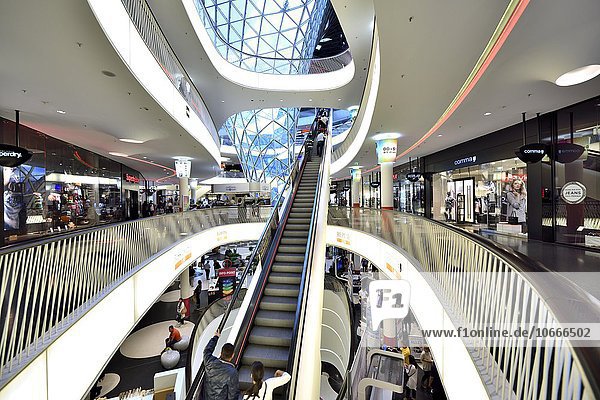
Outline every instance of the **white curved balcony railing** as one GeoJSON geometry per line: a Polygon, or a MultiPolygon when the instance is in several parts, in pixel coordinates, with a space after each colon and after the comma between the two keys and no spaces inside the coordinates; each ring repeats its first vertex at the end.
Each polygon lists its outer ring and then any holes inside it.
{"type": "MultiPolygon", "coordinates": [[[[329,222],[333,240],[343,237],[339,245],[368,258],[392,279],[408,280],[412,288],[410,307],[422,329],[456,329],[462,327],[471,331],[482,332],[487,329],[512,326],[533,331],[537,326],[559,330],[572,325],[596,326],[600,321],[600,313],[595,302],[567,279],[549,271],[523,256],[498,246],[492,242],[454,227],[411,214],[388,211],[363,210],[355,212],[347,208],[330,207],[329,222]],[[402,249],[395,255],[384,249],[402,249]],[[444,312],[444,317],[436,320],[444,312]]],[[[427,339],[449,398],[464,397],[465,383],[469,388],[471,398],[536,399],[596,399],[600,393],[598,340],[592,335],[589,341],[582,341],[580,337],[549,333],[546,337],[489,334],[466,338],[458,336],[431,336],[427,339]],[[448,346],[455,343],[460,351],[462,341],[463,357],[452,357],[448,346]],[[466,373],[474,368],[480,378],[467,382],[466,373]],[[476,386],[481,393],[471,392],[476,386]]]]}
{"type": "Polygon", "coordinates": [[[219,149],[220,139],[213,120],[200,94],[170,46],[147,3],[142,0],[88,0],[91,9],[108,39],[133,75],[159,105],[193,137],[206,148],[216,161],[220,161],[220,153],[219,149]]]}
{"type": "Polygon", "coordinates": [[[254,89],[274,91],[322,91],[336,89],[345,85],[353,79],[355,72],[355,66],[349,49],[335,56],[321,59],[291,59],[263,57],[246,53],[231,46],[225,39],[220,36],[214,27],[201,0],[182,0],[185,10],[203,48],[215,68],[224,78],[238,85],[254,89]],[[252,70],[243,68],[233,63],[249,58],[256,61],[252,70]],[[225,49],[226,59],[220,49],[225,49]],[[282,73],[286,68],[288,73],[282,73]]]}
{"type": "MultiPolygon", "coordinates": [[[[253,217],[248,210],[224,207],[157,216],[69,234],[62,237],[33,242],[0,251],[0,308],[4,315],[0,322],[0,398],[4,398],[4,387],[23,370],[98,304],[123,283],[177,243],[212,228],[223,228],[227,225],[252,222],[264,222],[271,211],[270,207],[261,208],[261,216],[253,217]]],[[[169,273],[177,275],[192,260],[193,249],[182,250],[170,257],[167,263],[169,273]]],[[[232,238],[226,229],[217,229],[210,237],[216,240],[213,247],[232,238]]],[[[169,284],[170,280],[156,284],[169,284]]],[[[135,308],[138,315],[143,310],[135,308]]],[[[59,375],[61,371],[49,371],[59,375]]],[[[88,385],[93,377],[88,381],[81,384],[88,385]]]]}
{"type": "Polygon", "coordinates": [[[381,71],[378,32],[375,26],[373,38],[373,42],[370,65],[368,75],[359,110],[349,131],[345,135],[343,140],[334,150],[332,156],[331,175],[335,174],[343,169],[350,164],[359,152],[366,138],[370,128],[374,113],[377,100],[381,71]]]}

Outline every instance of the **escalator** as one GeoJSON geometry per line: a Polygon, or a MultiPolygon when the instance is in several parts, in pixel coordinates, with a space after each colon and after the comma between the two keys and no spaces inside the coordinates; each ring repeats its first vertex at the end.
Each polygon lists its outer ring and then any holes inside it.
{"type": "MultiPolygon", "coordinates": [[[[328,164],[331,158],[331,146],[326,138],[324,158],[313,156],[312,141],[306,141],[301,148],[296,161],[286,182],[279,191],[281,195],[274,200],[271,214],[240,279],[242,283],[250,273],[254,275],[243,303],[238,302],[239,285],[229,300],[229,304],[219,324],[218,330],[230,329],[229,333],[218,344],[217,349],[227,341],[234,344],[234,357],[232,361],[239,369],[240,390],[245,391],[251,384],[250,369],[253,362],[260,361],[265,365],[265,379],[272,377],[277,369],[285,370],[292,376],[289,384],[275,390],[274,399],[298,398],[297,391],[302,384],[303,395],[310,393],[308,399],[318,395],[320,376],[317,372],[314,377],[302,375],[311,370],[299,366],[314,363],[320,353],[320,342],[305,322],[321,325],[324,268],[314,268],[325,263],[325,245],[323,225],[326,221],[328,193],[328,164]],[[231,313],[238,306],[238,311],[231,313]]],[[[201,365],[198,370],[189,372],[194,378],[187,390],[186,400],[203,399],[202,388],[207,373],[201,365]]]]}
{"type": "Polygon", "coordinates": [[[321,158],[314,157],[305,163],[300,180],[291,204],[287,218],[280,233],[278,246],[274,246],[274,256],[270,271],[265,271],[266,281],[257,303],[253,320],[248,322],[250,326],[246,338],[247,344],[238,354],[240,373],[240,389],[244,390],[251,385],[250,370],[253,361],[261,361],[265,367],[265,377],[272,377],[276,369],[287,370],[288,364],[299,297],[314,203],[317,190],[321,158]]]}

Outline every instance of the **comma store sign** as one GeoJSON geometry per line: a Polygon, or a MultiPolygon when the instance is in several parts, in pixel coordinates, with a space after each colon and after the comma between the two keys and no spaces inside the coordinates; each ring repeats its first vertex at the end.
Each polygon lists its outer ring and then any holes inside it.
{"type": "Polygon", "coordinates": [[[6,167],[16,167],[28,161],[32,157],[33,153],[26,149],[19,147],[11,145],[5,144],[0,144],[0,165],[6,167]]]}
{"type": "Polygon", "coordinates": [[[459,159],[454,161],[454,165],[457,166],[472,164],[475,164],[477,160],[477,156],[476,155],[472,155],[474,156],[471,156],[459,159]]]}

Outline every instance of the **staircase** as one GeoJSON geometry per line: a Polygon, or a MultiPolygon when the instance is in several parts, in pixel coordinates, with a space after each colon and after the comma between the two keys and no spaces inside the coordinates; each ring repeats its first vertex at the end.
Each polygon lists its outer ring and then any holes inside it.
{"type": "MultiPolygon", "coordinates": [[[[272,377],[277,369],[285,370],[287,366],[297,305],[310,225],[315,197],[321,158],[314,155],[312,161],[307,162],[291,207],[274,260],[248,339],[248,343],[241,359],[239,374],[241,391],[246,390],[251,384],[250,370],[253,361],[261,361],[265,368],[265,379],[272,377]]],[[[281,388],[275,392],[281,394],[285,389],[281,388]]]]}

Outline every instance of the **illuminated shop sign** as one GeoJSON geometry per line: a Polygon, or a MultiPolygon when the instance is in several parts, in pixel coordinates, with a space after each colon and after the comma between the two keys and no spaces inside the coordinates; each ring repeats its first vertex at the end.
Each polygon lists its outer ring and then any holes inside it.
{"type": "Polygon", "coordinates": [[[378,181],[372,181],[374,182],[370,182],[370,186],[374,188],[376,188],[380,187],[381,183],[378,181]]]}
{"type": "Polygon", "coordinates": [[[418,182],[422,175],[420,172],[411,172],[407,174],[406,175],[406,179],[410,181],[411,182],[418,182]]]}
{"type": "Polygon", "coordinates": [[[356,182],[360,181],[362,176],[361,170],[357,168],[353,168],[351,171],[352,180],[356,182]]]}
{"type": "Polygon", "coordinates": [[[547,154],[546,145],[542,143],[532,143],[520,147],[519,149],[515,150],[515,153],[520,160],[526,163],[535,163],[541,161],[546,154],[547,154]]]}
{"type": "Polygon", "coordinates": [[[28,161],[32,157],[33,153],[26,149],[19,147],[11,145],[5,144],[0,144],[0,165],[7,167],[16,167],[28,161]]]}
{"type": "Polygon", "coordinates": [[[137,184],[141,183],[140,182],[140,178],[129,174],[125,174],[124,176],[124,180],[127,182],[137,184]]]}
{"type": "Polygon", "coordinates": [[[564,201],[569,204],[578,204],[582,202],[586,197],[586,187],[581,183],[576,181],[572,181],[565,184],[561,189],[560,195],[563,200],[564,201]]]}
{"type": "Polygon", "coordinates": [[[477,157],[476,155],[472,155],[474,156],[467,157],[460,159],[454,161],[454,165],[457,166],[463,165],[466,164],[471,164],[476,163],[477,159],[477,157]]]}
{"type": "Polygon", "coordinates": [[[385,139],[383,140],[379,140],[376,145],[376,150],[378,158],[378,163],[390,162],[394,162],[396,157],[397,149],[397,139],[385,139]]]}
{"type": "Polygon", "coordinates": [[[576,160],[584,153],[585,149],[584,147],[573,143],[560,143],[556,145],[555,154],[555,161],[562,163],[568,163],[572,162],[576,160]]]}

